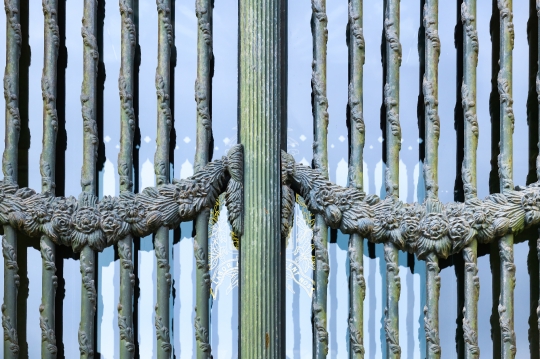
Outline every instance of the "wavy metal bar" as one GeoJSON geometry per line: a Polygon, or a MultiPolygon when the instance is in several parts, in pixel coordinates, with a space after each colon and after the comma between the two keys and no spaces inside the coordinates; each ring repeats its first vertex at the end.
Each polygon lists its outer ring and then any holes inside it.
{"type": "MultiPolygon", "coordinates": [[[[399,120],[399,75],[401,63],[402,51],[399,39],[400,29],[399,23],[400,9],[400,0],[388,0],[386,4],[384,19],[384,29],[386,41],[386,76],[384,90],[384,100],[386,108],[386,132],[385,136],[386,154],[386,194],[387,198],[395,199],[399,198],[399,154],[401,146],[401,130],[399,120]]],[[[384,248],[386,267],[386,283],[387,287],[386,298],[385,319],[384,323],[386,336],[386,354],[388,358],[400,359],[401,349],[399,345],[399,301],[401,284],[399,275],[398,256],[398,248],[393,242],[384,242],[384,248]]]]}
{"type": "MultiPolygon", "coordinates": [[[[211,101],[211,84],[213,51],[212,46],[212,23],[213,1],[209,0],[196,0],[196,15],[198,19],[198,35],[197,52],[198,56],[197,67],[197,77],[195,85],[195,99],[197,103],[197,136],[195,160],[195,172],[201,171],[210,159],[210,144],[212,140],[211,101]]],[[[204,210],[197,218],[195,223],[196,229],[196,234],[194,242],[194,252],[196,263],[196,300],[195,335],[197,342],[197,359],[209,359],[211,355],[211,348],[209,340],[210,317],[209,316],[210,278],[208,262],[208,226],[210,210],[204,210]]]]}
{"type": "MultiPolygon", "coordinates": [[[[438,114],[438,64],[440,52],[440,42],[438,34],[438,0],[426,0],[423,11],[423,22],[425,30],[425,72],[423,80],[423,90],[426,122],[424,175],[425,179],[426,201],[426,210],[428,214],[439,215],[441,210],[438,200],[438,150],[440,130],[440,120],[438,114]]],[[[440,284],[438,257],[431,252],[426,259],[427,274],[426,279],[426,301],[424,325],[426,335],[427,359],[439,359],[441,355],[439,332],[439,306],[440,284]]]]}
{"type": "MultiPolygon", "coordinates": [[[[349,187],[363,191],[363,150],[365,142],[365,127],[363,115],[363,67],[365,60],[365,45],[363,33],[363,0],[349,0],[349,24],[348,33],[349,43],[349,94],[348,98],[349,112],[349,137],[350,141],[349,172],[349,187]]],[[[363,271],[363,258],[364,240],[359,234],[351,234],[349,241],[349,266],[350,270],[349,287],[349,293],[350,297],[349,306],[349,358],[362,359],[364,355],[363,333],[364,329],[363,322],[363,304],[366,289],[363,271]]]]}
{"type": "MultiPolygon", "coordinates": [[[[170,170],[169,155],[169,141],[172,124],[172,116],[170,108],[170,60],[174,37],[171,19],[171,0],[156,0],[158,15],[158,63],[156,71],[157,115],[157,148],[155,153],[154,164],[157,189],[169,183],[170,170]]],[[[155,308],[155,323],[157,342],[157,359],[170,358],[172,351],[170,334],[169,305],[171,282],[169,259],[169,229],[165,227],[159,227],[155,233],[154,244],[157,266],[156,280],[157,284],[157,302],[155,308]]]]}
{"type": "MultiPolygon", "coordinates": [[[[137,37],[133,11],[134,0],[119,0],[119,9],[121,16],[121,67],[118,81],[120,101],[120,127],[121,131],[120,144],[120,149],[118,157],[118,173],[120,177],[120,193],[132,193],[133,189],[133,154],[133,141],[136,123],[133,101],[134,93],[134,65],[137,37]]],[[[133,237],[129,234],[118,240],[117,247],[120,260],[120,295],[118,307],[118,323],[120,338],[120,359],[133,359],[137,342],[134,336],[133,321],[133,308],[135,277],[133,259],[133,237]]]]}
{"type": "MultiPolygon", "coordinates": [[[[4,78],[4,93],[6,108],[5,148],[2,161],[2,168],[5,182],[12,184],[17,182],[18,158],[18,146],[20,127],[19,105],[18,101],[19,91],[19,62],[22,38],[20,22],[20,2],[16,0],[5,0],[6,21],[6,64],[4,78]]],[[[2,241],[2,249],[4,260],[4,301],[2,305],[2,325],[4,333],[4,359],[17,359],[19,350],[17,331],[17,300],[19,281],[17,258],[17,238],[15,230],[10,225],[4,225],[4,235],[2,241]]]]}
{"type": "MultiPolygon", "coordinates": [[[[476,78],[479,46],[476,25],[477,4],[476,0],[464,0],[461,6],[461,19],[463,26],[464,39],[463,48],[463,80],[461,90],[463,111],[465,120],[464,125],[464,158],[462,170],[462,177],[466,199],[474,199],[477,195],[477,178],[476,174],[477,166],[477,151],[479,130],[478,126],[476,104],[476,78]]],[[[478,344],[478,316],[479,282],[477,262],[477,239],[475,238],[464,249],[462,253],[465,267],[464,285],[465,293],[462,324],[465,347],[465,359],[477,359],[480,355],[480,350],[478,344]]]]}
{"type": "MultiPolygon", "coordinates": [[[[314,152],[313,165],[324,177],[328,177],[327,131],[329,118],[328,111],[328,100],[326,94],[326,65],[328,32],[327,27],[328,19],[326,13],[326,0],[312,0],[312,23],[313,45],[312,95],[312,103],[314,138],[313,148],[314,152]]],[[[328,353],[327,308],[327,292],[329,272],[328,248],[328,228],[321,216],[316,215],[313,230],[313,240],[315,251],[315,288],[312,305],[313,341],[313,357],[318,359],[325,358],[328,353]]]]}
{"type": "MultiPolygon", "coordinates": [[[[56,0],[43,0],[44,28],[44,66],[41,84],[42,88],[43,106],[43,149],[40,162],[40,168],[42,179],[42,192],[55,196],[56,143],[58,120],[56,106],[57,72],[57,63],[59,44],[59,32],[57,21],[58,4],[56,0]]],[[[42,338],[41,347],[41,357],[45,359],[55,359],[57,355],[55,328],[55,298],[57,282],[55,259],[56,251],[54,242],[48,237],[43,235],[40,242],[40,246],[42,261],[42,299],[40,307],[40,325],[42,338]]]]}
{"type": "MultiPolygon", "coordinates": [[[[94,211],[97,206],[97,197],[95,196],[97,188],[96,182],[97,166],[96,162],[98,145],[96,114],[97,104],[96,100],[97,80],[97,72],[99,55],[97,41],[97,2],[93,0],[85,0],[81,32],[84,44],[83,55],[83,80],[81,92],[81,101],[83,124],[83,165],[81,175],[81,182],[82,192],[79,198],[81,209],[79,213],[81,219],[85,219],[85,213],[94,211]]],[[[80,268],[82,278],[81,295],[81,320],[78,333],[79,339],[79,347],[81,359],[89,359],[94,357],[94,321],[96,310],[95,264],[95,254],[91,246],[85,245],[81,247],[80,268]]]]}
{"type": "MultiPolygon", "coordinates": [[[[500,189],[503,194],[513,190],[513,172],[512,163],[513,159],[512,140],[514,125],[513,103],[512,96],[512,52],[514,44],[514,30],[512,10],[512,0],[497,0],[500,17],[500,46],[499,60],[500,68],[497,81],[500,103],[500,153],[498,158],[499,166],[500,189]]],[[[499,239],[499,246],[501,279],[501,290],[498,309],[501,332],[502,359],[514,358],[516,354],[516,345],[514,327],[514,301],[515,271],[513,247],[514,241],[513,234],[508,234],[499,239]]]]}

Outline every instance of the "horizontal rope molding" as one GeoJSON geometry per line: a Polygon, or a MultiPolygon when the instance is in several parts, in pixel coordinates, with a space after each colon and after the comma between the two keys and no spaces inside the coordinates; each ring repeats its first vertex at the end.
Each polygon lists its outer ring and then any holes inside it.
{"type": "MultiPolygon", "coordinates": [[[[415,203],[404,203],[392,197],[381,200],[377,195],[367,195],[358,189],[341,187],[328,181],[317,171],[301,164],[296,164],[292,156],[282,151],[282,177],[287,178],[292,189],[298,192],[305,199],[308,209],[314,213],[322,215],[329,226],[339,229],[346,234],[357,233],[374,243],[393,243],[400,249],[416,253],[419,259],[427,259],[431,253],[442,259],[459,252],[475,238],[484,244],[507,234],[520,232],[526,227],[540,223],[540,182],[525,187],[490,195],[484,200],[473,198],[461,203],[450,203],[444,204],[435,198],[428,197],[423,204],[415,203]]],[[[424,174],[427,181],[430,177],[428,167],[424,165],[424,174]]]]}
{"type": "MultiPolygon", "coordinates": [[[[194,219],[203,209],[212,207],[219,195],[227,190],[226,200],[229,213],[229,219],[236,233],[241,233],[240,216],[242,183],[243,154],[241,145],[236,145],[229,151],[228,156],[210,163],[194,175],[186,179],[174,180],[172,184],[165,184],[156,188],[150,187],[137,194],[127,191],[122,192],[119,197],[105,196],[100,202],[94,194],[82,192],[78,200],[73,197],[54,197],[48,193],[37,193],[29,188],[20,188],[7,181],[0,181],[0,221],[2,225],[8,224],[32,237],[47,236],[58,244],[72,247],[74,251],[79,252],[87,245],[94,251],[100,251],[130,234],[141,237],[147,236],[161,227],[175,228],[180,222],[194,219]]],[[[10,247],[4,243],[4,258],[9,259],[10,247]]]]}

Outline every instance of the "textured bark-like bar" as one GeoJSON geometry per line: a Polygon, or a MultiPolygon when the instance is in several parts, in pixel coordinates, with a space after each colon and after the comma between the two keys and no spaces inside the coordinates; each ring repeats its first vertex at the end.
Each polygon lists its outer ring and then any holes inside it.
{"type": "Polygon", "coordinates": [[[252,358],[285,358],[285,347],[284,298],[285,247],[281,237],[281,198],[280,153],[286,89],[282,87],[285,60],[282,43],[286,38],[282,13],[286,11],[286,1],[277,0],[239,0],[239,27],[240,31],[239,56],[239,126],[240,141],[244,147],[244,233],[240,240],[240,304],[239,357],[243,359],[252,358]]]}
{"type": "MultiPolygon", "coordinates": [[[[328,21],[326,13],[326,0],[312,0],[312,24],[313,46],[312,95],[312,110],[313,114],[314,142],[313,146],[314,152],[313,165],[326,179],[328,175],[327,132],[329,118],[328,114],[327,83],[326,79],[327,57],[327,42],[328,34],[327,25],[328,21]]],[[[316,214],[313,232],[313,240],[315,251],[315,289],[312,306],[313,340],[313,358],[325,358],[328,352],[327,312],[327,292],[329,272],[328,249],[328,228],[322,216],[316,214]]]]}
{"type": "MultiPolygon", "coordinates": [[[[121,107],[120,112],[120,126],[121,130],[120,147],[118,158],[118,171],[120,178],[120,193],[133,192],[132,170],[133,166],[133,141],[135,129],[135,115],[133,105],[134,83],[134,62],[137,38],[133,10],[134,0],[120,0],[119,7],[121,18],[121,66],[118,82],[121,107]]],[[[133,260],[133,237],[130,235],[118,241],[117,246],[120,259],[120,295],[118,309],[118,323],[120,339],[120,359],[134,359],[136,341],[133,328],[133,302],[135,278],[133,260]]]]}
{"type": "MultiPolygon", "coordinates": [[[[97,41],[97,2],[93,0],[85,0],[81,32],[84,44],[83,53],[83,80],[81,92],[81,100],[83,124],[83,164],[81,175],[82,196],[87,195],[89,199],[96,194],[97,187],[96,182],[98,138],[96,118],[97,104],[97,72],[99,55],[97,41]]],[[[94,322],[96,310],[95,265],[94,259],[96,255],[88,245],[81,250],[80,261],[80,268],[82,277],[81,296],[81,319],[79,329],[79,343],[80,357],[85,359],[94,358],[94,322]]],[[[95,207],[95,203],[88,203],[87,205],[95,207]]]]}
{"type": "MultiPolygon", "coordinates": [[[[157,147],[154,159],[154,165],[157,187],[169,183],[169,146],[170,132],[172,125],[172,116],[170,108],[170,64],[171,48],[173,44],[173,27],[171,21],[171,0],[157,0],[158,22],[158,63],[156,71],[157,115],[157,147]]],[[[157,298],[155,320],[157,343],[157,359],[163,359],[170,358],[172,350],[170,342],[169,314],[169,304],[171,281],[169,258],[169,228],[161,227],[156,231],[154,243],[157,262],[157,298]]]]}
{"type": "MultiPolygon", "coordinates": [[[[438,201],[438,150],[440,130],[440,122],[438,114],[438,64],[440,52],[440,42],[438,34],[438,0],[426,0],[423,11],[423,22],[425,30],[425,72],[423,80],[423,88],[425,116],[425,155],[424,170],[426,197],[428,201],[438,201]]],[[[440,283],[438,257],[431,253],[426,260],[427,271],[426,282],[426,302],[424,324],[426,337],[427,359],[439,359],[441,355],[439,332],[439,309],[440,283]]]]}
{"type": "MultiPolygon", "coordinates": [[[[388,0],[386,3],[384,19],[384,29],[386,41],[386,76],[384,90],[384,100],[386,108],[386,132],[385,136],[386,154],[386,189],[388,198],[399,198],[399,154],[401,146],[401,130],[399,120],[399,75],[402,55],[401,45],[399,41],[400,31],[399,21],[400,15],[400,0],[388,0]]],[[[386,354],[388,358],[400,358],[401,350],[399,343],[399,308],[400,282],[398,260],[398,249],[394,243],[389,241],[384,244],[386,267],[386,283],[387,287],[386,296],[385,322],[386,342],[386,354]]]]}
{"type": "MultiPolygon", "coordinates": [[[[212,59],[213,55],[212,48],[212,22],[213,0],[196,0],[196,15],[198,19],[197,66],[197,77],[195,85],[195,99],[197,103],[197,134],[196,151],[194,164],[196,174],[210,161],[210,144],[212,137],[211,108],[211,89],[212,59]]],[[[211,348],[209,340],[210,319],[209,314],[210,278],[208,262],[208,232],[209,210],[205,209],[196,219],[196,236],[194,242],[194,253],[196,261],[196,303],[195,334],[197,342],[197,359],[209,359],[211,355],[211,348]]]]}
{"type": "MultiPolygon", "coordinates": [[[[56,0],[43,0],[44,26],[44,65],[42,79],[43,115],[43,150],[41,156],[40,167],[42,179],[42,192],[54,196],[55,190],[56,144],[58,121],[56,109],[57,65],[59,42],[59,33],[57,21],[58,4],[56,0]]],[[[57,351],[55,329],[55,298],[57,283],[55,260],[56,248],[52,240],[45,235],[41,237],[40,246],[42,261],[42,299],[40,309],[40,325],[42,337],[41,348],[41,357],[45,359],[52,359],[56,358],[57,351]]]]}
{"type": "MultiPolygon", "coordinates": [[[[476,25],[477,8],[476,0],[464,0],[461,6],[461,16],[464,37],[463,44],[463,80],[461,88],[462,104],[464,115],[464,157],[462,171],[462,178],[464,185],[465,200],[470,200],[477,197],[477,151],[479,130],[478,126],[476,105],[477,95],[476,91],[477,67],[479,46],[476,25]]],[[[478,344],[478,312],[479,282],[477,262],[477,240],[473,239],[469,245],[462,252],[465,267],[464,286],[465,295],[462,321],[465,346],[465,359],[478,359],[481,353],[478,344]]]]}
{"type": "MultiPolygon", "coordinates": [[[[363,150],[365,142],[365,126],[363,116],[363,67],[365,60],[365,44],[363,34],[363,0],[349,0],[349,44],[349,123],[350,127],[349,186],[363,191],[363,150]]],[[[349,240],[349,266],[350,270],[349,287],[350,300],[349,305],[349,358],[360,359],[364,357],[363,330],[363,303],[365,296],[365,281],[363,271],[363,238],[357,234],[352,234],[349,240]]]]}
{"type": "MultiPolygon", "coordinates": [[[[538,74],[537,72],[536,85],[537,97],[539,109],[539,115],[540,113],[540,68],[538,74]]],[[[540,182],[540,142],[538,143],[539,149],[539,154],[536,160],[536,169],[538,182],[540,182]]],[[[539,37],[538,37],[540,45],[540,0],[536,0],[536,5],[537,15],[539,19],[538,25],[538,29],[537,29],[539,37]]],[[[540,334],[540,298],[539,300],[537,310],[537,321],[539,332],[540,334]]],[[[540,237],[537,242],[537,254],[540,262],[540,237]]],[[[540,120],[539,123],[539,127],[538,131],[540,136],[540,120]]],[[[540,51],[538,54],[539,58],[538,60],[540,64],[540,51]]],[[[540,236],[540,229],[538,232],[540,236]]]]}
{"type": "MultiPolygon", "coordinates": [[[[4,92],[6,108],[5,113],[5,149],[3,154],[2,167],[5,182],[16,183],[18,166],[18,146],[20,127],[20,118],[18,105],[19,87],[19,62],[22,38],[20,22],[20,0],[5,0],[6,22],[6,64],[4,76],[4,92]]],[[[2,325],[4,333],[4,359],[17,359],[19,350],[17,332],[17,299],[19,280],[17,260],[17,234],[13,228],[6,225],[4,229],[4,235],[2,241],[2,248],[4,260],[4,300],[2,306],[2,325]]]]}
{"type": "MultiPolygon", "coordinates": [[[[514,127],[514,121],[512,91],[512,52],[514,44],[514,26],[512,20],[512,0],[497,0],[500,17],[500,37],[499,60],[500,68],[497,81],[500,103],[500,141],[499,168],[500,188],[501,192],[514,190],[513,179],[513,148],[512,139],[514,127]]],[[[513,247],[514,241],[513,234],[508,234],[499,239],[500,269],[500,284],[501,290],[498,309],[501,332],[501,358],[506,359],[514,358],[516,354],[516,345],[514,327],[514,301],[515,271],[513,247]]]]}

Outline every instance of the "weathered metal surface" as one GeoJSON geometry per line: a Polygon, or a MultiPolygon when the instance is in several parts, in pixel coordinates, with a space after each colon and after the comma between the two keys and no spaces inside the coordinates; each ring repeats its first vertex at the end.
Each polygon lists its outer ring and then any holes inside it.
{"type": "MultiPolygon", "coordinates": [[[[349,58],[348,120],[350,145],[349,158],[349,187],[363,191],[363,152],[365,141],[365,127],[363,115],[363,67],[365,60],[365,45],[363,33],[363,0],[350,0],[348,12],[349,20],[348,34],[349,58]]],[[[358,234],[350,235],[348,251],[350,276],[349,284],[349,358],[362,359],[365,351],[363,333],[364,329],[363,322],[363,306],[366,290],[363,268],[364,239],[358,234]]]]}
{"type": "MultiPolygon", "coordinates": [[[[5,182],[14,185],[17,181],[18,161],[18,146],[20,127],[19,102],[19,60],[21,52],[22,36],[20,22],[20,0],[5,0],[6,24],[6,64],[3,83],[6,108],[5,113],[5,148],[2,161],[2,168],[5,182]]],[[[17,258],[17,235],[14,229],[8,225],[4,225],[4,235],[2,241],[2,249],[4,260],[4,300],[2,306],[2,325],[4,333],[4,359],[17,359],[19,350],[17,331],[17,300],[19,281],[17,258]]]]}
{"type": "MultiPolygon", "coordinates": [[[[462,179],[464,186],[465,199],[470,200],[477,197],[477,152],[479,131],[477,117],[476,100],[477,102],[476,79],[479,47],[478,36],[476,28],[477,6],[476,0],[465,0],[461,5],[461,18],[464,36],[463,45],[463,79],[461,89],[461,97],[464,114],[464,158],[462,168],[462,179]]],[[[465,359],[477,359],[481,355],[478,343],[478,304],[480,283],[478,275],[477,258],[477,239],[475,238],[464,249],[462,253],[465,268],[464,281],[464,301],[462,325],[465,345],[465,359]]]]}
{"type": "MultiPolygon", "coordinates": [[[[210,160],[212,133],[211,110],[211,100],[212,96],[211,87],[212,63],[212,22],[213,0],[197,0],[195,3],[198,22],[197,61],[197,77],[195,85],[195,99],[197,103],[197,134],[196,151],[194,165],[196,173],[202,169],[210,160]]],[[[206,208],[197,218],[195,223],[196,231],[196,236],[194,240],[194,252],[196,263],[196,280],[195,335],[197,342],[197,359],[209,359],[211,355],[211,347],[209,342],[210,316],[209,318],[210,280],[208,261],[208,225],[210,210],[206,208]]]]}
{"type": "MultiPolygon", "coordinates": [[[[43,0],[44,26],[44,65],[41,83],[43,102],[43,148],[40,160],[40,168],[42,179],[42,192],[55,196],[56,143],[58,120],[56,106],[57,76],[57,63],[59,44],[59,32],[57,21],[58,4],[56,0],[43,0]]],[[[57,281],[55,260],[56,248],[52,240],[44,234],[40,241],[40,246],[42,261],[42,298],[40,308],[40,325],[42,338],[41,347],[41,358],[46,359],[55,359],[57,355],[57,350],[55,328],[55,300],[57,281]]]]}
{"type": "MultiPolygon", "coordinates": [[[[79,209],[76,215],[78,226],[74,229],[73,242],[80,252],[80,268],[82,281],[81,292],[81,317],[78,335],[80,355],[81,359],[88,359],[93,358],[95,353],[94,340],[95,333],[94,329],[96,308],[95,268],[96,262],[94,249],[89,245],[96,237],[92,234],[88,234],[96,225],[97,199],[97,185],[96,181],[97,167],[98,136],[96,119],[97,107],[97,83],[98,61],[99,57],[97,41],[97,2],[93,0],[84,0],[84,6],[81,33],[83,41],[83,81],[81,91],[81,101],[83,125],[83,165],[81,173],[81,182],[82,192],[79,198],[79,209]]],[[[96,249],[100,251],[103,249],[103,243],[97,243],[101,244],[96,249]]]]}
{"type": "MultiPolygon", "coordinates": [[[[136,123],[135,114],[133,105],[134,95],[135,56],[137,37],[133,11],[134,0],[122,0],[118,2],[121,18],[121,64],[118,82],[120,101],[120,149],[118,157],[118,172],[120,179],[120,191],[121,195],[125,193],[131,194],[133,190],[133,141],[136,123]]],[[[117,247],[120,260],[120,295],[118,307],[118,325],[120,337],[120,359],[126,359],[134,358],[137,341],[134,335],[133,323],[134,293],[135,278],[133,260],[133,236],[129,234],[118,240],[117,247]]]]}
{"type": "MultiPolygon", "coordinates": [[[[425,148],[424,171],[426,199],[426,219],[433,219],[427,223],[436,223],[441,217],[441,205],[438,199],[438,150],[440,131],[440,121],[438,113],[438,65],[440,53],[440,42],[438,34],[438,0],[427,0],[423,9],[423,23],[425,30],[425,72],[422,85],[424,98],[425,128],[425,148]]],[[[426,258],[426,305],[424,309],[424,326],[426,338],[427,359],[439,359],[441,355],[439,332],[439,307],[440,283],[438,257],[431,251],[426,258]]],[[[441,242],[434,244],[438,246],[441,242]]],[[[437,238],[428,238],[432,240],[437,238]]]]}
{"type": "Polygon", "coordinates": [[[239,141],[244,147],[244,206],[238,210],[244,218],[244,230],[240,240],[239,267],[239,321],[240,325],[239,340],[239,358],[285,358],[284,288],[285,284],[285,243],[281,238],[281,193],[280,154],[284,133],[281,126],[285,124],[284,111],[286,89],[282,86],[286,59],[282,43],[286,36],[284,17],[287,2],[280,0],[240,0],[239,8],[239,141]]]}
{"type": "MultiPolygon", "coordinates": [[[[158,44],[157,49],[158,57],[155,80],[157,99],[157,146],[154,159],[154,167],[156,178],[156,185],[158,189],[169,183],[170,170],[169,151],[169,142],[172,123],[172,116],[170,106],[170,60],[174,37],[171,19],[171,0],[157,0],[158,24],[158,44]]],[[[157,344],[157,359],[163,359],[170,358],[172,351],[170,332],[170,311],[169,305],[171,285],[171,279],[169,259],[169,228],[161,227],[156,230],[154,237],[154,246],[157,263],[156,286],[155,324],[157,344]]]]}
{"type": "MultiPolygon", "coordinates": [[[[400,84],[399,80],[402,52],[400,41],[400,26],[399,22],[400,12],[400,0],[387,0],[384,17],[384,30],[386,42],[385,50],[386,54],[386,75],[384,89],[384,101],[386,109],[386,131],[385,135],[386,155],[386,198],[391,201],[399,198],[399,154],[401,147],[401,129],[399,119],[399,94],[400,84]]],[[[401,357],[401,349],[399,345],[399,301],[401,285],[399,276],[398,253],[398,246],[391,241],[384,242],[384,256],[386,263],[386,302],[384,326],[386,335],[386,357],[397,359],[401,357]]],[[[394,218],[388,218],[388,225],[398,225],[394,218]]]]}
{"type": "MultiPolygon", "coordinates": [[[[329,117],[328,108],[326,72],[327,66],[327,49],[328,31],[327,27],[328,19],[326,13],[326,0],[312,0],[312,14],[313,54],[312,77],[311,83],[312,89],[312,106],[314,135],[313,152],[313,166],[323,177],[328,178],[328,162],[327,139],[329,117]]],[[[315,285],[312,306],[313,342],[313,357],[318,359],[325,358],[328,353],[327,306],[328,277],[330,269],[328,255],[328,228],[322,216],[316,214],[313,229],[313,242],[315,254],[315,270],[314,275],[315,285]]]]}
{"type": "MultiPolygon", "coordinates": [[[[514,189],[513,180],[513,144],[512,139],[514,128],[514,119],[512,93],[512,52],[514,45],[514,30],[512,8],[512,0],[498,0],[497,5],[499,10],[500,34],[499,64],[500,68],[497,81],[500,103],[500,153],[498,158],[499,169],[500,191],[506,193],[514,189]]],[[[500,294],[498,310],[501,333],[501,358],[506,359],[514,358],[516,354],[516,341],[514,329],[514,299],[515,275],[514,254],[513,250],[514,236],[510,232],[499,239],[500,269],[500,294]]]]}

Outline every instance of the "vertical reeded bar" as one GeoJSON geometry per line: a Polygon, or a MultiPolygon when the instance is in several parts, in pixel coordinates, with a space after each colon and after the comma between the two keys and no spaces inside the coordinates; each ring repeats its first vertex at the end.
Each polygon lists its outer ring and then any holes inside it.
{"type": "MultiPolygon", "coordinates": [[[[440,121],[438,113],[438,64],[440,52],[440,42],[438,34],[438,0],[426,0],[423,11],[423,22],[425,30],[425,72],[423,80],[423,89],[425,112],[425,156],[424,169],[426,197],[427,201],[438,201],[438,150],[440,130],[440,121]]],[[[439,332],[439,309],[440,283],[438,257],[433,253],[426,258],[426,306],[424,310],[424,325],[426,336],[427,359],[439,359],[441,355],[439,332]]]]}
{"type": "MultiPolygon", "coordinates": [[[[83,55],[83,80],[81,92],[81,100],[83,124],[83,165],[81,175],[81,185],[83,194],[95,195],[97,188],[96,180],[97,168],[97,151],[98,147],[96,115],[97,107],[97,75],[99,55],[97,41],[97,2],[93,0],[85,0],[81,32],[84,44],[83,55]]],[[[95,264],[95,254],[89,246],[85,246],[82,250],[80,256],[80,268],[82,280],[81,291],[81,318],[78,336],[81,359],[89,359],[94,357],[94,346],[95,340],[94,322],[96,310],[95,264]]]]}
{"type": "Polygon", "coordinates": [[[285,331],[283,293],[285,289],[284,275],[285,267],[285,253],[281,235],[281,192],[280,159],[282,136],[282,126],[285,122],[286,90],[283,86],[286,66],[285,47],[287,36],[284,25],[287,0],[239,0],[239,138],[244,147],[244,233],[240,240],[239,267],[240,271],[239,302],[240,319],[239,354],[240,359],[257,358],[285,358],[285,331]]]}
{"type": "MultiPolygon", "coordinates": [[[[328,178],[327,130],[329,118],[328,111],[328,100],[326,95],[327,41],[328,37],[326,7],[326,0],[312,0],[312,17],[311,21],[313,41],[312,98],[313,125],[314,131],[313,156],[313,167],[321,173],[324,177],[328,178]]],[[[315,252],[315,290],[312,303],[313,343],[313,358],[325,358],[328,353],[327,308],[327,293],[329,272],[328,249],[328,228],[322,215],[316,215],[313,230],[313,241],[315,252]]]]}
{"type": "MultiPolygon", "coordinates": [[[[43,115],[43,150],[41,155],[40,166],[42,178],[42,192],[55,196],[56,143],[58,120],[56,109],[57,65],[59,42],[59,31],[57,23],[57,16],[58,4],[56,0],[43,0],[44,26],[44,65],[42,79],[43,115]]],[[[40,243],[42,262],[42,300],[40,308],[40,325],[42,337],[41,348],[41,358],[46,359],[52,359],[56,358],[57,351],[55,329],[55,300],[57,281],[55,260],[56,250],[54,242],[43,234],[40,243]]]]}
{"type": "MultiPolygon", "coordinates": [[[[365,44],[363,34],[363,0],[349,0],[349,25],[348,29],[349,65],[349,92],[348,96],[349,114],[349,140],[350,144],[349,155],[349,187],[363,191],[363,150],[365,142],[365,126],[363,116],[363,67],[365,60],[365,44]]],[[[364,240],[359,234],[352,234],[349,240],[349,266],[350,270],[349,285],[350,300],[349,305],[349,358],[360,359],[364,358],[363,329],[363,303],[365,296],[365,281],[363,271],[363,252],[364,240]]]]}
{"type": "MultiPolygon", "coordinates": [[[[120,194],[133,192],[133,142],[136,120],[133,106],[134,82],[134,62],[137,38],[133,10],[134,0],[119,0],[119,7],[121,18],[121,67],[118,82],[121,107],[120,112],[120,126],[121,130],[120,147],[118,158],[118,171],[120,178],[120,194]]],[[[134,359],[136,341],[134,337],[133,322],[133,302],[135,278],[133,271],[133,237],[129,235],[119,240],[117,246],[120,259],[120,295],[118,309],[118,323],[120,338],[120,359],[134,359]]]]}
{"type": "MultiPolygon", "coordinates": [[[[512,0],[497,0],[500,17],[500,44],[499,61],[500,67],[497,80],[500,104],[500,141],[499,168],[500,188],[501,192],[514,191],[513,178],[513,146],[512,139],[514,127],[514,121],[512,93],[512,52],[514,44],[514,26],[512,22],[512,0]]],[[[514,253],[513,249],[514,239],[513,234],[507,234],[499,239],[500,269],[501,273],[500,282],[501,290],[498,309],[501,332],[501,358],[506,359],[514,358],[516,354],[516,347],[514,327],[514,298],[515,276],[514,253]]]]}
{"type": "MultiPolygon", "coordinates": [[[[169,183],[169,143],[172,124],[172,116],[170,108],[170,67],[171,49],[173,45],[173,27],[171,21],[171,0],[157,0],[158,22],[158,63],[156,71],[157,113],[157,147],[154,160],[154,165],[157,187],[169,183]]],[[[155,253],[157,261],[157,298],[155,320],[157,343],[157,359],[163,359],[170,358],[172,347],[170,343],[169,312],[169,301],[171,285],[171,280],[169,260],[169,228],[163,227],[156,230],[154,241],[155,253]]]]}
{"type": "MultiPolygon", "coordinates": [[[[386,108],[386,131],[385,135],[386,155],[386,197],[395,199],[399,199],[399,154],[401,146],[401,131],[399,119],[399,77],[402,54],[401,45],[399,40],[400,32],[399,22],[400,18],[400,0],[385,0],[384,28],[386,43],[386,74],[384,90],[384,101],[386,108]]],[[[385,317],[386,351],[387,358],[400,358],[401,350],[399,343],[399,310],[400,282],[398,260],[398,247],[393,243],[387,240],[384,244],[384,249],[386,265],[386,300],[385,317]]]]}
{"type": "MultiPolygon", "coordinates": [[[[19,91],[19,60],[21,52],[21,44],[22,38],[20,22],[20,0],[5,0],[6,22],[6,64],[4,78],[4,93],[6,106],[5,117],[5,148],[3,156],[2,166],[4,177],[4,182],[16,184],[17,180],[18,160],[18,146],[20,127],[19,105],[18,101],[19,91]]],[[[4,333],[4,359],[17,359],[19,350],[17,332],[17,299],[19,280],[17,258],[17,236],[15,230],[7,224],[4,228],[4,235],[2,241],[2,248],[4,260],[4,301],[2,305],[2,325],[4,333]]]]}
{"type": "MultiPolygon", "coordinates": [[[[539,117],[540,115],[540,67],[537,74],[536,83],[537,99],[539,108],[539,117]]],[[[538,182],[540,183],[540,141],[538,144],[539,150],[539,154],[536,160],[536,169],[538,182]]],[[[539,37],[538,38],[540,44],[540,0],[536,0],[536,5],[537,15],[539,19],[538,25],[538,29],[537,29],[539,37]]],[[[540,333],[540,298],[538,302],[537,313],[537,319],[538,329],[540,333]]],[[[537,255],[540,262],[540,237],[537,241],[537,255]]],[[[539,59],[538,57],[538,62],[540,65],[540,50],[538,53],[539,59]]],[[[539,123],[539,127],[538,129],[540,137],[540,120],[539,123]]],[[[540,236],[540,229],[538,232],[540,236]]]]}
{"type": "MultiPolygon", "coordinates": [[[[195,160],[195,173],[202,169],[210,160],[210,145],[212,137],[211,110],[211,103],[212,45],[212,22],[213,0],[196,0],[196,14],[198,21],[197,66],[197,77],[195,85],[195,99],[197,103],[197,136],[195,160]]],[[[196,301],[195,334],[197,342],[197,359],[209,359],[211,355],[211,348],[209,338],[210,321],[209,316],[210,278],[208,262],[208,232],[209,210],[205,209],[196,219],[196,234],[194,242],[194,253],[196,261],[196,301]]]]}
{"type": "MultiPolygon", "coordinates": [[[[464,158],[462,170],[462,178],[464,186],[465,201],[477,198],[477,153],[479,129],[478,125],[476,104],[477,98],[476,87],[478,55],[479,47],[478,36],[476,28],[477,4],[476,0],[464,0],[461,6],[461,19],[463,26],[464,39],[463,44],[463,79],[461,88],[462,104],[465,119],[464,126],[464,158]]],[[[480,355],[480,350],[478,344],[478,316],[479,282],[477,262],[477,240],[473,239],[469,245],[462,252],[465,267],[464,286],[465,297],[464,302],[462,323],[465,346],[465,359],[477,359],[480,355]]]]}

